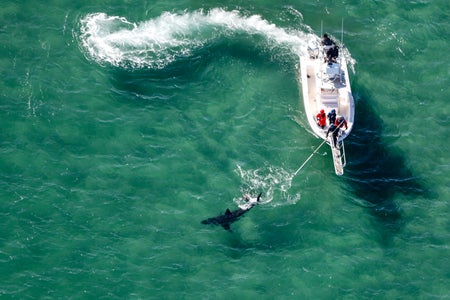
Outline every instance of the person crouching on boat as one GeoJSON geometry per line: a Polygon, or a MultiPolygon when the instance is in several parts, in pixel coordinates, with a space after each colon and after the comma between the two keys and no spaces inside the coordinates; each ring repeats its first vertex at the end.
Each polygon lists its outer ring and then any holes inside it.
{"type": "Polygon", "coordinates": [[[325,113],[323,109],[316,115],[317,125],[323,129],[324,129],[326,125],[326,122],[327,118],[325,113]]]}
{"type": "Polygon", "coordinates": [[[323,34],[323,37],[321,43],[324,46],[332,46],[334,44],[333,40],[329,38],[327,34],[323,34]]]}
{"type": "Polygon", "coordinates": [[[339,128],[345,127],[345,130],[349,129],[348,128],[347,123],[344,117],[342,116],[341,116],[337,118],[335,122],[335,126],[337,126],[339,128]]]}
{"type": "Polygon", "coordinates": [[[333,45],[327,52],[327,61],[330,62],[336,62],[336,60],[339,55],[339,49],[337,45],[333,45]]]}
{"type": "Polygon", "coordinates": [[[329,38],[327,34],[324,34],[322,39],[321,43],[324,47],[326,54],[325,62],[335,62],[337,57],[338,57],[339,53],[338,47],[334,41],[330,38],[329,38]]]}
{"type": "Polygon", "coordinates": [[[344,117],[342,116],[338,116],[334,124],[332,123],[328,129],[327,134],[326,132],[326,137],[327,139],[330,132],[332,133],[333,142],[333,146],[337,149],[338,145],[337,141],[339,136],[340,136],[342,127],[345,127],[345,130],[349,129],[348,128],[347,123],[344,117]]]}

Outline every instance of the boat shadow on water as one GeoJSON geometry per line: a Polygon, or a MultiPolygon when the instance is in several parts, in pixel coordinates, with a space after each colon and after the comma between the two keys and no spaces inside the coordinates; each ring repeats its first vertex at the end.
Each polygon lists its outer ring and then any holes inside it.
{"type": "Polygon", "coordinates": [[[387,142],[393,138],[383,136],[383,122],[370,102],[370,94],[360,86],[356,86],[355,90],[359,92],[356,96],[357,100],[356,111],[356,125],[353,130],[346,149],[348,160],[345,176],[352,193],[362,206],[367,207],[378,222],[382,242],[388,242],[393,234],[399,231],[404,223],[401,210],[396,200],[396,195],[402,194],[408,197],[422,197],[426,194],[423,181],[409,169],[403,153],[387,142]]]}

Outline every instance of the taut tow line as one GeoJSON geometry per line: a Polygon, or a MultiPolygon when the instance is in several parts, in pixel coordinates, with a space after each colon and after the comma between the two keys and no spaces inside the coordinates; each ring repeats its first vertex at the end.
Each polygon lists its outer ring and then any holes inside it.
{"type": "Polygon", "coordinates": [[[325,139],[311,154],[305,161],[295,172],[293,175],[293,177],[297,175],[298,173],[307,163],[320,148],[326,141],[325,139]]]}

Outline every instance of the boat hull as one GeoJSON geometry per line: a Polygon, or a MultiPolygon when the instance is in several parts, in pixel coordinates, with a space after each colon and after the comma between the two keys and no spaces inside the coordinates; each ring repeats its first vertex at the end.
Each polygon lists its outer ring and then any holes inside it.
{"type": "Polygon", "coordinates": [[[348,137],[352,130],[354,122],[354,116],[355,107],[349,79],[347,64],[344,57],[339,57],[335,60],[331,61],[326,61],[325,51],[317,44],[312,47],[316,47],[317,51],[305,51],[307,55],[300,55],[300,73],[299,75],[303,98],[303,103],[307,119],[314,135],[324,140],[333,148],[340,151],[333,154],[335,165],[336,174],[342,175],[345,164],[345,153],[343,150],[343,140],[348,137]],[[336,144],[331,137],[331,134],[327,134],[331,125],[328,120],[323,128],[318,125],[316,115],[323,109],[327,115],[330,111],[335,110],[338,117],[342,116],[346,121],[347,128],[342,126],[336,139],[336,144]],[[336,162],[335,158],[339,158],[340,161],[336,162]]]}

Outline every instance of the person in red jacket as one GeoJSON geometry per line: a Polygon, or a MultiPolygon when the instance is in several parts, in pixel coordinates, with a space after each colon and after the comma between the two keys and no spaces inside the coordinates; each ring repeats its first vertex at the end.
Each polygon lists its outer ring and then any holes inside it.
{"type": "Polygon", "coordinates": [[[349,129],[348,128],[347,123],[344,117],[343,116],[339,116],[341,117],[336,118],[335,125],[336,126],[339,128],[345,127],[345,130],[349,129]]]}
{"type": "Polygon", "coordinates": [[[317,125],[323,129],[324,127],[325,129],[326,123],[327,118],[325,113],[323,109],[316,115],[317,125]]]}

